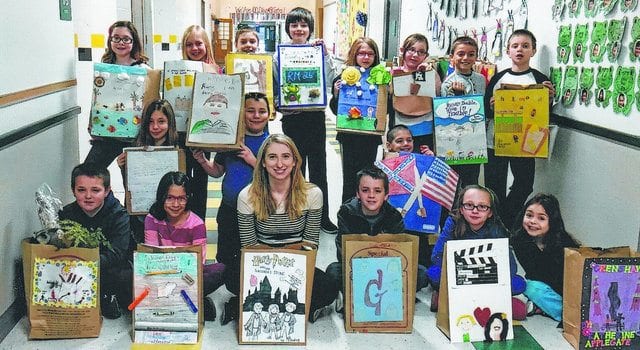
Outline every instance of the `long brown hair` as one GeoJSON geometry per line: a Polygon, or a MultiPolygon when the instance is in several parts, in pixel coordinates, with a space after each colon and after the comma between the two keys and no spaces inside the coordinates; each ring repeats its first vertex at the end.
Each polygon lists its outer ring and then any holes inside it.
{"type": "Polygon", "coordinates": [[[153,101],[146,106],[143,111],[141,125],[137,137],[134,144],[139,147],[146,146],[151,146],[155,145],[155,141],[149,132],[149,127],[152,113],[156,111],[162,112],[168,118],[168,128],[163,146],[175,146],[178,142],[178,137],[175,116],[172,106],[167,100],[162,99],[153,101]]]}
{"type": "Polygon", "coordinates": [[[368,37],[360,37],[355,39],[350,48],[348,54],[346,62],[346,66],[357,66],[357,62],[356,57],[359,49],[362,44],[368,45],[375,53],[375,57],[371,65],[371,67],[377,66],[380,62],[379,52],[378,47],[374,40],[368,37]]]}
{"type": "Polygon", "coordinates": [[[136,61],[136,64],[143,63],[147,63],[148,58],[143,52],[141,40],[137,30],[131,21],[117,21],[109,27],[108,32],[107,48],[101,60],[104,63],[116,64],[116,56],[111,47],[112,33],[115,28],[119,27],[123,27],[128,29],[131,34],[133,42],[132,43],[132,49],[130,53],[130,57],[136,61]]]}

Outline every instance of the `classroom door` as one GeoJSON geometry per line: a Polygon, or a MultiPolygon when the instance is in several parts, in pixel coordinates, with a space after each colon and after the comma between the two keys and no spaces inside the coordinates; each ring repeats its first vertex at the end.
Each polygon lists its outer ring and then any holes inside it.
{"type": "Polygon", "coordinates": [[[398,50],[400,25],[400,16],[401,0],[385,0],[385,4],[384,25],[385,23],[383,50],[382,55],[384,59],[388,61],[393,59],[397,54],[398,50]]]}
{"type": "Polygon", "coordinates": [[[222,18],[215,20],[214,25],[213,41],[214,53],[214,59],[218,65],[223,66],[225,63],[225,58],[227,54],[233,51],[233,35],[232,20],[229,18],[222,18]]]}

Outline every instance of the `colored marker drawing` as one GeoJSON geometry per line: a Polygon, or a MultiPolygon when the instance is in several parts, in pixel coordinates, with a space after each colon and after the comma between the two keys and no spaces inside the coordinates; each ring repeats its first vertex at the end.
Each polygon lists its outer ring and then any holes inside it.
{"type": "Polygon", "coordinates": [[[354,321],[359,322],[394,321],[402,321],[404,307],[403,300],[403,289],[401,257],[383,257],[381,258],[357,258],[352,260],[353,300],[353,307],[354,321]]]}

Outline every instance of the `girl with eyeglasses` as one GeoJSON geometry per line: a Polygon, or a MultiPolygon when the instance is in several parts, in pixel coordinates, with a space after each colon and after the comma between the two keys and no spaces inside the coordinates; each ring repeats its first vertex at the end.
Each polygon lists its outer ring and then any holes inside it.
{"type": "Polygon", "coordinates": [[[190,178],[182,172],[168,172],[161,179],[157,188],[156,199],[145,219],[145,244],[156,246],[179,246],[200,245],[202,249],[203,273],[203,285],[204,309],[205,320],[215,320],[215,308],[213,302],[206,296],[222,285],[222,277],[224,269],[224,264],[205,264],[207,243],[206,229],[203,220],[190,210],[191,193],[190,178]]]}
{"type": "MultiPolygon", "coordinates": [[[[437,311],[438,290],[440,281],[445,243],[450,240],[489,239],[498,238],[509,238],[509,232],[503,224],[497,210],[497,197],[491,189],[478,185],[468,185],[458,195],[454,208],[447,219],[432,252],[431,260],[433,265],[428,268],[427,275],[434,289],[431,301],[431,311],[437,311]]],[[[516,274],[517,266],[513,252],[510,250],[509,255],[511,279],[511,289],[513,295],[521,294],[525,289],[526,283],[523,277],[516,274]]],[[[521,300],[513,298],[513,319],[526,319],[526,307],[521,300]]]]}

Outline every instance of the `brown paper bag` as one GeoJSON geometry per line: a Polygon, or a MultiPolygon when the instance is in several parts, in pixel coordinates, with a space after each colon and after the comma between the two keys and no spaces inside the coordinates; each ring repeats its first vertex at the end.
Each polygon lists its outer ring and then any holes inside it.
{"type": "Polygon", "coordinates": [[[350,234],[342,236],[343,256],[343,269],[345,304],[345,331],[350,332],[403,333],[411,333],[413,329],[413,320],[415,301],[418,253],[418,237],[406,234],[380,234],[372,237],[366,234],[350,234]],[[386,282],[396,277],[401,278],[402,289],[396,289],[397,294],[390,288],[377,300],[371,300],[368,296],[374,293],[367,293],[367,288],[376,288],[381,290],[395,285],[386,282]],[[388,309],[403,310],[397,314],[380,313],[390,305],[396,305],[400,307],[388,309]],[[394,270],[389,262],[396,264],[397,260],[393,261],[387,259],[383,262],[380,258],[396,258],[400,258],[398,270],[394,270]],[[369,262],[381,261],[379,268],[369,262]],[[361,264],[367,259],[366,265],[373,265],[369,268],[361,264]],[[386,302],[395,304],[382,305],[384,297],[386,302]],[[357,273],[352,272],[355,266],[357,273]]]}
{"type": "Polygon", "coordinates": [[[245,248],[241,249],[241,273],[239,303],[238,334],[239,344],[264,344],[305,345],[307,332],[306,325],[310,310],[313,281],[315,268],[316,250],[298,243],[280,248],[264,246],[245,248]]]}
{"type": "Polygon", "coordinates": [[[446,242],[445,244],[443,256],[443,260],[441,271],[440,284],[438,298],[438,309],[436,317],[436,326],[450,339],[449,318],[449,306],[448,289],[447,266],[447,255],[446,242]]]}
{"type": "Polygon", "coordinates": [[[617,247],[604,249],[598,248],[580,247],[582,248],[565,248],[564,273],[563,289],[565,292],[563,296],[563,336],[574,348],[578,349],[580,340],[581,330],[581,308],[583,285],[583,276],[585,259],[590,258],[616,258],[637,256],[637,253],[633,253],[629,247],[617,247]]]}
{"type": "Polygon", "coordinates": [[[58,249],[54,246],[35,243],[30,243],[29,238],[22,241],[24,280],[28,322],[29,326],[28,339],[46,339],[99,337],[103,320],[100,313],[99,266],[99,249],[77,248],[58,249]]]}
{"type": "Polygon", "coordinates": [[[161,81],[162,70],[147,69],[147,77],[145,81],[145,91],[143,99],[143,106],[147,106],[152,101],[160,99],[160,95],[161,81]]]}

